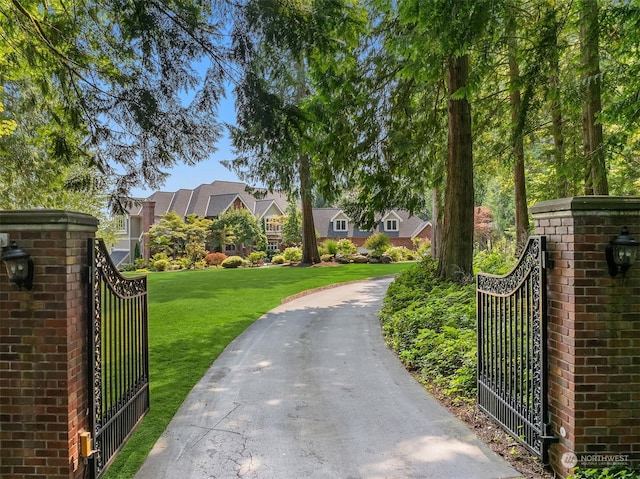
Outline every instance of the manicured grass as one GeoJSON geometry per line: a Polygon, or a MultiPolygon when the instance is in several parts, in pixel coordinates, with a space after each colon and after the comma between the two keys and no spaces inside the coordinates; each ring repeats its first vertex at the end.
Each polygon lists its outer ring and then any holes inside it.
{"type": "Polygon", "coordinates": [[[316,267],[312,268],[290,267],[227,269],[157,273],[148,275],[149,309],[149,340],[151,409],[139,427],[120,453],[104,477],[108,479],[127,479],[133,476],[189,392],[229,343],[260,316],[280,304],[282,299],[306,290],[332,284],[398,273],[410,267],[412,263],[387,264],[352,264],[333,267],[316,267]]]}

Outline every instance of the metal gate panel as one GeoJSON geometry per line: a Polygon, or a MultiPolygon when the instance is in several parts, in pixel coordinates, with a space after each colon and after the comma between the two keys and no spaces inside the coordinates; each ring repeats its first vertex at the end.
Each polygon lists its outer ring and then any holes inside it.
{"type": "Polygon", "coordinates": [[[478,406],[545,463],[547,462],[547,445],[555,439],[549,433],[547,406],[547,392],[546,275],[545,271],[546,255],[546,241],[544,236],[532,236],[516,265],[508,275],[498,276],[480,273],[477,278],[478,366],[478,406]]]}
{"type": "Polygon", "coordinates": [[[89,327],[90,361],[90,388],[93,398],[90,409],[90,417],[95,450],[91,458],[92,476],[96,479],[101,477],[149,408],[148,341],[147,277],[129,278],[123,277],[112,262],[102,239],[88,241],[90,273],[90,323],[89,327]]]}

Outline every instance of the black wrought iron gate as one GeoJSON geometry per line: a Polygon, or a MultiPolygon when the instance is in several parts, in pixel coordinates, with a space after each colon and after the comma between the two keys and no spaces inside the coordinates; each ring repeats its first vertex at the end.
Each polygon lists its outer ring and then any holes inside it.
{"type": "Polygon", "coordinates": [[[547,462],[547,445],[555,439],[548,433],[547,392],[547,368],[546,351],[547,345],[546,322],[546,242],[544,236],[533,236],[529,241],[518,263],[510,273],[504,276],[477,274],[478,366],[478,405],[482,409],[545,463],[547,462]]]}
{"type": "Polygon", "coordinates": [[[90,350],[90,389],[93,393],[90,410],[94,451],[91,457],[91,470],[94,478],[100,478],[149,408],[148,365],[148,321],[146,277],[126,278],[122,276],[112,262],[102,240],[90,239],[88,243],[90,274],[89,304],[91,313],[89,332],[90,350]]]}

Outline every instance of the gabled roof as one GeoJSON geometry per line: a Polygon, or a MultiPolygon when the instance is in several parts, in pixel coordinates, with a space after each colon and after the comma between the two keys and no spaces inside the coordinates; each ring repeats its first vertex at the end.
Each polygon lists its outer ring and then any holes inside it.
{"type": "Polygon", "coordinates": [[[344,217],[345,219],[350,220],[350,219],[342,210],[338,210],[334,216],[332,217],[330,221],[334,222],[333,221],[340,216],[344,217]]]}
{"type": "MultiPolygon", "coordinates": [[[[355,227],[354,223],[349,220],[348,227],[348,231],[335,231],[333,225],[333,221],[342,215],[348,218],[340,208],[313,208],[314,225],[320,236],[330,238],[368,236],[371,231],[365,232],[355,227]]],[[[383,223],[385,219],[392,217],[398,219],[398,231],[391,232],[394,237],[400,237],[413,238],[426,228],[431,223],[423,220],[416,216],[411,216],[406,210],[391,210],[377,217],[377,226],[373,228],[373,232],[379,231],[384,232],[383,223]]]]}
{"type": "MultiPolygon", "coordinates": [[[[155,192],[145,200],[155,201],[155,216],[159,217],[171,211],[183,217],[192,214],[213,218],[227,211],[238,199],[258,218],[263,218],[271,208],[275,207],[282,215],[287,209],[287,197],[279,192],[271,193],[264,189],[252,188],[241,182],[217,181],[207,184],[203,184],[192,190],[182,189],[175,192],[155,192]]],[[[368,231],[358,229],[347,215],[339,208],[313,208],[314,225],[321,237],[367,237],[374,231],[384,231],[384,220],[390,217],[398,218],[399,231],[390,232],[393,237],[413,238],[421,233],[430,223],[408,213],[404,210],[390,210],[377,217],[378,226],[368,231]],[[348,231],[334,231],[333,221],[341,215],[348,220],[348,231]]],[[[128,208],[131,216],[142,216],[141,202],[128,208]]]]}
{"type": "Polygon", "coordinates": [[[403,221],[403,220],[399,214],[394,210],[392,210],[388,212],[381,218],[381,220],[379,221],[383,222],[387,220],[390,216],[393,216],[401,222],[403,221]]]}
{"type": "Polygon", "coordinates": [[[271,208],[273,206],[278,209],[280,216],[285,213],[275,200],[271,199],[272,200],[262,200],[256,201],[255,206],[254,214],[257,218],[262,219],[265,215],[271,208]]]}
{"type": "Polygon", "coordinates": [[[248,210],[249,208],[239,194],[235,193],[228,193],[230,194],[212,195],[208,198],[208,204],[203,215],[202,216],[213,218],[225,213],[234,203],[236,199],[240,199],[240,200],[248,210]]]}
{"type": "Polygon", "coordinates": [[[412,239],[420,235],[425,229],[426,228],[431,226],[431,222],[429,221],[422,221],[414,230],[411,234],[411,239],[412,239]]]}
{"type": "MultiPolygon", "coordinates": [[[[314,208],[312,212],[315,228],[321,237],[334,237],[333,228],[333,221],[337,214],[339,214],[342,210],[335,208],[314,208]]],[[[348,228],[353,228],[350,224],[348,228]]]]}
{"type": "Polygon", "coordinates": [[[280,211],[285,211],[287,204],[287,197],[279,192],[270,193],[264,189],[247,187],[246,183],[217,180],[208,184],[203,184],[193,189],[182,189],[175,192],[155,192],[145,199],[137,199],[138,203],[131,206],[128,210],[130,216],[142,216],[142,210],[140,201],[155,201],[155,216],[161,216],[172,211],[183,217],[192,214],[209,217],[217,216],[225,211],[238,197],[243,202],[247,209],[258,217],[269,209],[274,203],[280,211]]]}
{"type": "Polygon", "coordinates": [[[186,214],[194,214],[200,216],[205,216],[210,197],[216,194],[213,182],[212,184],[203,184],[192,190],[192,195],[187,210],[186,214]]]}
{"type": "MultiPolygon", "coordinates": [[[[177,191],[174,195],[170,204],[168,208],[160,214],[164,214],[170,211],[176,212],[179,216],[184,217],[188,214],[189,206],[191,202],[193,195],[193,190],[182,189],[177,191]]],[[[158,215],[157,206],[158,206],[156,202],[156,215],[158,215]]]]}

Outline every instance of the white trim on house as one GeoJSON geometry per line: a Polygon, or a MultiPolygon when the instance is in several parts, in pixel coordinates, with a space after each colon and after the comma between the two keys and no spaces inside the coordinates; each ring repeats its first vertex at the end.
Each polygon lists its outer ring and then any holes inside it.
{"type": "Polygon", "coordinates": [[[345,214],[343,210],[339,210],[333,217],[331,217],[330,221],[333,222],[337,217],[342,216],[349,221],[349,217],[345,214]]]}
{"type": "Polygon", "coordinates": [[[385,215],[381,220],[383,227],[383,231],[387,232],[398,232],[400,228],[399,226],[402,221],[402,219],[396,212],[392,210],[385,215]],[[395,218],[389,218],[392,214],[395,218]]]}
{"type": "Polygon", "coordinates": [[[418,236],[426,227],[431,225],[431,221],[425,221],[416,228],[412,233],[410,237],[412,240],[418,236]]]}
{"type": "Polygon", "coordinates": [[[342,219],[334,219],[333,222],[333,227],[334,231],[339,232],[347,232],[349,227],[349,224],[348,219],[344,218],[340,218],[342,219]]]}
{"type": "Polygon", "coordinates": [[[387,218],[389,219],[384,220],[384,231],[392,232],[396,232],[399,231],[399,220],[397,219],[391,219],[387,218]]]}
{"type": "Polygon", "coordinates": [[[251,212],[251,210],[244,200],[239,194],[235,194],[234,198],[231,201],[221,212],[220,214],[224,214],[225,213],[232,207],[235,202],[235,200],[239,198],[242,203],[249,212],[251,212]]]}
{"type": "Polygon", "coordinates": [[[333,231],[338,232],[348,232],[350,220],[348,216],[340,209],[330,220],[333,228],[333,231]],[[344,222],[344,224],[339,224],[339,222],[344,222]]]}

